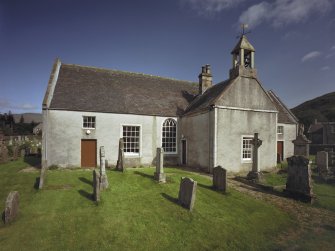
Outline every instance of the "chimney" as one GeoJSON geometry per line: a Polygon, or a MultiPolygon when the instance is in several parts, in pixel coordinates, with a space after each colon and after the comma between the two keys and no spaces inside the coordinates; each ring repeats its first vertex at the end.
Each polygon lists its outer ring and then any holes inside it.
{"type": "Polygon", "coordinates": [[[212,76],[211,72],[210,65],[206,64],[205,66],[202,66],[202,71],[199,75],[199,95],[203,94],[206,90],[212,86],[212,76]]]}

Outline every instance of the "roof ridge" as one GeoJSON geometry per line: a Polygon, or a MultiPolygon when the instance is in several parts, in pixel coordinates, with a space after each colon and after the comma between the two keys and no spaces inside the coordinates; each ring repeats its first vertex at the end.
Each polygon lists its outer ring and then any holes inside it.
{"type": "Polygon", "coordinates": [[[163,79],[176,81],[189,83],[192,84],[199,84],[196,82],[194,82],[186,80],[181,80],[169,77],[165,77],[154,75],[137,72],[126,71],[124,70],[110,69],[102,67],[88,66],[77,64],[70,64],[62,63],[62,65],[71,66],[77,66],[77,67],[93,69],[106,71],[110,71],[122,73],[137,75],[152,77],[157,78],[163,79]]]}

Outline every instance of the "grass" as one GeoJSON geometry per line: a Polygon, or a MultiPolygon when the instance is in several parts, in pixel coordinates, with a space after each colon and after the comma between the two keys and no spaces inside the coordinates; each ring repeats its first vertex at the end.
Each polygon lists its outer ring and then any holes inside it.
{"type": "Polygon", "coordinates": [[[257,200],[229,188],[226,194],[210,190],[211,181],[199,175],[174,168],[166,168],[167,184],[158,184],[153,181],[154,168],[129,169],[126,173],[107,171],[110,187],[102,193],[102,202],[97,206],[92,200],[92,172],[84,170],[58,170],[48,171],[47,178],[44,189],[39,191],[34,189],[34,183],[39,173],[18,172],[28,164],[21,160],[0,166],[0,200],[4,203],[8,193],[13,190],[18,190],[20,194],[20,213],[16,221],[7,226],[0,225],[0,250],[167,250],[272,250],[276,248],[276,236],[289,228],[295,228],[295,222],[285,213],[263,201],[257,200]],[[176,204],[181,176],[187,176],[193,178],[198,182],[197,195],[194,209],[192,213],[176,204]]]}

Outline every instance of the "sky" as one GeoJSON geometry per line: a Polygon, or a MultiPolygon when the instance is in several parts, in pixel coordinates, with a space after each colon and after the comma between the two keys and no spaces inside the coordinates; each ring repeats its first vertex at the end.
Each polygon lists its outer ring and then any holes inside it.
{"type": "Polygon", "coordinates": [[[247,38],[255,48],[255,62],[259,79],[266,90],[273,90],[290,109],[305,101],[335,90],[335,0],[150,0],[0,0],[0,113],[10,111],[14,113],[33,112],[40,112],[52,66],[57,56],[64,63],[98,67],[142,73],[165,77],[197,82],[202,65],[210,64],[212,69],[214,84],[227,79],[231,65],[231,52],[238,40],[241,22],[249,25],[247,38]]]}

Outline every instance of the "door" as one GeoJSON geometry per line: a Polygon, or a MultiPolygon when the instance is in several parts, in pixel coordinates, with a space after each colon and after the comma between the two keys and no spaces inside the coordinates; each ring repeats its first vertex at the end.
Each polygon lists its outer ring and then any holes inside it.
{"type": "Polygon", "coordinates": [[[181,163],[182,165],[186,165],[187,161],[187,146],[186,139],[182,139],[181,141],[182,145],[182,158],[181,163]]]}
{"type": "Polygon", "coordinates": [[[279,163],[283,161],[283,156],[284,158],[283,153],[284,153],[283,150],[283,143],[285,142],[281,141],[277,141],[277,163],[279,163]]]}
{"type": "Polygon", "coordinates": [[[81,167],[89,167],[94,168],[96,167],[97,159],[97,141],[95,140],[86,140],[82,139],[81,142],[81,167]]]}

